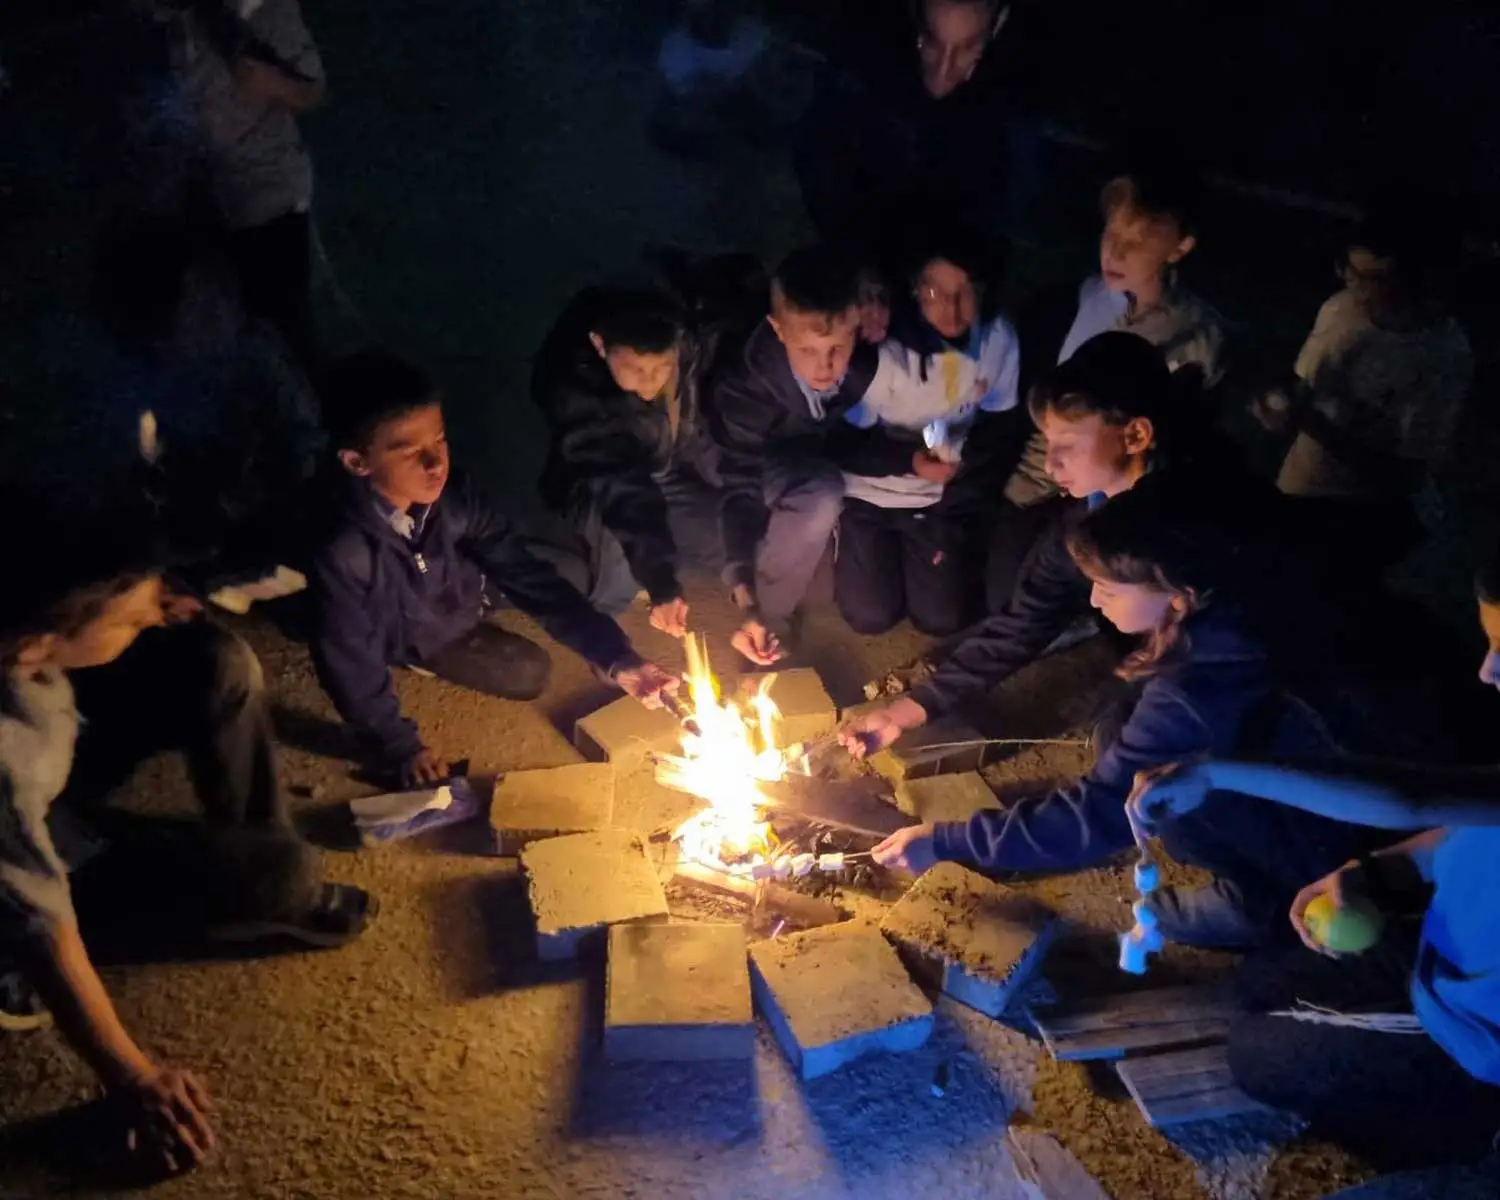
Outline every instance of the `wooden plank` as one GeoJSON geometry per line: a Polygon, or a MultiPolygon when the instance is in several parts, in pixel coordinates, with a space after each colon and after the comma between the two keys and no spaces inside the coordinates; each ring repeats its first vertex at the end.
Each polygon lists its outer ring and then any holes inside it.
{"type": "Polygon", "coordinates": [[[1056,1039],[1043,1033],[1044,1042],[1056,1061],[1094,1061],[1118,1059],[1144,1051],[1184,1048],[1205,1043],[1222,1042],[1227,1037],[1230,1021],[1226,1018],[1163,1023],[1116,1030],[1087,1031],[1076,1036],[1056,1039]]]}
{"type": "Polygon", "coordinates": [[[1249,1097],[1235,1085],[1229,1070],[1226,1046],[1217,1045],[1129,1059],[1117,1063],[1115,1069],[1149,1124],[1158,1127],[1267,1110],[1265,1106],[1249,1097]]]}
{"type": "Polygon", "coordinates": [[[894,806],[891,786],[883,779],[864,777],[847,780],[825,780],[807,776],[789,775],[780,781],[762,784],[760,789],[771,807],[781,812],[800,816],[809,820],[877,838],[883,838],[914,823],[913,819],[894,806]]]}
{"type": "Polygon", "coordinates": [[[1129,1051],[1223,1038],[1237,1005],[1227,984],[1212,984],[1142,991],[1031,1010],[1030,1015],[1052,1055],[1062,1061],[1119,1058],[1129,1051]]]}

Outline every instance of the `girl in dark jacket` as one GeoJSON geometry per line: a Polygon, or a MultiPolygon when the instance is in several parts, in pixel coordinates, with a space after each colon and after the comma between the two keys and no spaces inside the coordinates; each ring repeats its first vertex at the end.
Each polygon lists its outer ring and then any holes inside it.
{"type": "MultiPolygon", "coordinates": [[[[1269,546],[1234,518],[1233,499],[1219,503],[1198,476],[1173,480],[1165,472],[1092,510],[1069,534],[1070,553],[1093,582],[1092,604],[1124,633],[1143,636],[1142,646],[1121,665],[1128,693],[1096,727],[1097,761],[1083,779],[1003,809],[981,811],[968,821],[912,827],[891,837],[875,849],[875,860],[919,872],[939,860],[961,861],[989,871],[1070,871],[1101,862],[1134,842],[1124,806],[1138,772],[1202,756],[1255,755],[1325,761],[1348,750],[1339,719],[1330,717],[1322,696],[1363,697],[1375,690],[1370,680],[1325,656],[1302,674],[1316,686],[1302,687],[1273,650],[1265,631],[1283,628],[1265,601],[1263,581],[1275,578],[1278,594],[1302,594],[1272,567],[1269,546]]],[[[1216,879],[1204,888],[1161,888],[1152,899],[1167,940],[1200,945],[1245,946],[1284,932],[1286,906],[1301,886],[1360,853],[1363,835],[1348,825],[1226,791],[1161,831],[1166,850],[1177,861],[1211,870],[1216,879]]],[[[1353,705],[1362,715],[1373,710],[1369,702],[1353,705]]],[[[1317,621],[1303,612],[1304,627],[1317,621]]]]}

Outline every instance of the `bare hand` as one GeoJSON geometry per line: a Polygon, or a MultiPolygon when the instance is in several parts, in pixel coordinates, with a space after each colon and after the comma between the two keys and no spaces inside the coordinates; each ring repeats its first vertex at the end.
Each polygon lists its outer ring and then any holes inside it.
{"type": "Polygon", "coordinates": [[[783,657],[783,652],[778,638],[760,621],[753,618],[746,621],[732,637],[731,642],[734,649],[754,664],[762,666],[772,665],[783,657]]]}
{"type": "Polygon", "coordinates": [[[683,638],[688,630],[687,622],[689,607],[685,599],[679,597],[652,608],[650,614],[650,625],[674,638],[683,638]]]}
{"type": "Polygon", "coordinates": [[[1205,801],[1212,787],[1207,767],[1201,763],[1166,765],[1137,773],[1134,787],[1127,801],[1127,808],[1136,823],[1149,830],[1194,811],[1205,801]]]}
{"type": "Polygon", "coordinates": [[[166,1167],[174,1173],[201,1164],[215,1147],[216,1141],[209,1119],[214,1107],[206,1088],[194,1075],[176,1068],[156,1068],[111,1089],[112,1097],[123,1107],[127,1126],[127,1147],[131,1152],[159,1155],[166,1167]]]}
{"type": "Polygon", "coordinates": [[[1274,388],[1252,399],[1250,407],[1252,415],[1262,427],[1271,432],[1280,432],[1286,429],[1290,418],[1290,399],[1282,389],[1274,388]]]}
{"type": "Polygon", "coordinates": [[[1305,912],[1310,903],[1320,895],[1328,895],[1336,907],[1342,907],[1365,894],[1363,869],[1357,861],[1352,861],[1328,875],[1303,888],[1294,899],[1290,911],[1290,919],[1299,937],[1308,948],[1324,956],[1338,958],[1342,956],[1315,939],[1306,923],[1305,912]]]}
{"type": "Polygon", "coordinates": [[[413,787],[436,785],[449,778],[450,774],[449,764],[440,758],[432,751],[424,747],[401,766],[401,778],[404,786],[413,787]]]}
{"type": "Polygon", "coordinates": [[[945,486],[956,474],[959,468],[959,463],[947,461],[931,450],[923,449],[914,453],[912,461],[913,472],[922,479],[945,486]]]}
{"type": "Polygon", "coordinates": [[[874,861],[883,866],[904,870],[916,875],[922,874],[937,863],[934,839],[934,827],[928,823],[902,829],[891,835],[874,848],[871,853],[874,861]]]}
{"type": "Polygon", "coordinates": [[[644,662],[640,666],[616,670],[614,680],[625,692],[648,708],[661,708],[663,693],[675,694],[680,686],[680,677],[651,662],[644,662]]]}
{"type": "Polygon", "coordinates": [[[164,588],[162,595],[162,610],[165,623],[171,625],[185,623],[204,613],[204,605],[196,597],[164,588]]]}
{"type": "Polygon", "coordinates": [[[278,68],[262,59],[247,55],[234,60],[232,70],[235,83],[249,98],[262,105],[268,105],[279,100],[287,81],[285,74],[278,68]]]}
{"type": "Polygon", "coordinates": [[[890,704],[862,715],[839,730],[837,739],[853,757],[860,759],[888,747],[906,731],[924,724],[927,718],[926,711],[915,701],[907,697],[901,697],[890,704]]]}

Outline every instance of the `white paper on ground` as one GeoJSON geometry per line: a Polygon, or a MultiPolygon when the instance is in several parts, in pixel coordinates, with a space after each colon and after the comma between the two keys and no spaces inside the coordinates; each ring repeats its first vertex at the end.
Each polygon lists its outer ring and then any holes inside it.
{"type": "Polygon", "coordinates": [[[348,804],[357,826],[361,828],[404,823],[427,809],[445,810],[452,804],[452,787],[446,784],[434,789],[425,789],[396,793],[388,793],[354,799],[348,804]]]}

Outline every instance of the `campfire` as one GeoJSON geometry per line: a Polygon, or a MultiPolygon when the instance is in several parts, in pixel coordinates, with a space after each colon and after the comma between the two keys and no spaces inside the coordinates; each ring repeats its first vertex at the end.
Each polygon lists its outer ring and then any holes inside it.
{"type": "Polygon", "coordinates": [[[710,807],[681,824],[672,835],[680,847],[681,863],[744,888],[764,880],[805,876],[815,868],[827,871],[842,870],[844,855],[795,854],[782,846],[766,817],[769,802],[761,787],[803,770],[801,755],[776,747],[776,725],[779,714],[769,694],[775,675],[763,676],[754,690],[725,697],[710,669],[706,649],[700,637],[686,638],[688,705],[684,706],[680,753],[658,755],[655,774],[660,783],[705,800],[710,807]]]}

